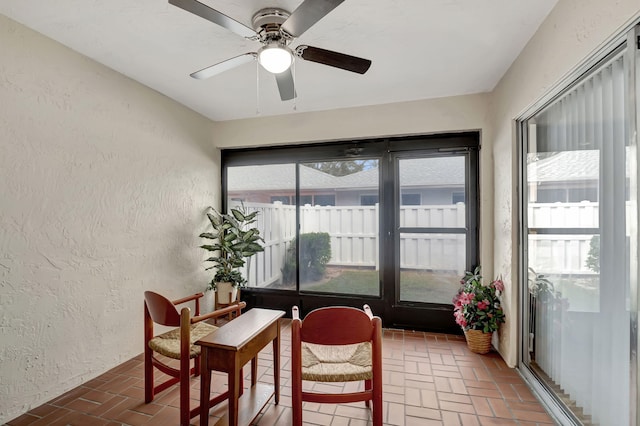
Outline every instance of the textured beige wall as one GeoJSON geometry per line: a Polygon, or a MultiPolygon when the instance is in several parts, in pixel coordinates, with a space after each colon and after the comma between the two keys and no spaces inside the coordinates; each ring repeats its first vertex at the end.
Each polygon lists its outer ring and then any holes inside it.
{"type": "Polygon", "coordinates": [[[504,296],[508,321],[500,334],[500,351],[508,364],[514,366],[517,361],[517,292],[515,283],[517,279],[517,237],[518,229],[517,206],[517,143],[514,120],[543,95],[607,41],[637,19],[640,13],[640,2],[636,0],[603,1],[599,0],[560,0],[491,94],[491,133],[485,135],[485,139],[492,141],[491,156],[495,165],[494,212],[494,270],[504,275],[508,287],[504,296]]]}
{"type": "Polygon", "coordinates": [[[487,94],[479,94],[399,103],[277,116],[227,121],[215,123],[216,144],[221,148],[339,140],[353,138],[357,139],[377,137],[483,129],[487,121],[487,94]]]}
{"type": "Polygon", "coordinates": [[[211,147],[211,122],[174,102],[0,15],[0,424],[67,391],[142,352],[143,290],[155,289],[173,298],[204,289],[206,281],[197,234],[204,228],[203,208],[219,199],[219,153],[211,147]]]}

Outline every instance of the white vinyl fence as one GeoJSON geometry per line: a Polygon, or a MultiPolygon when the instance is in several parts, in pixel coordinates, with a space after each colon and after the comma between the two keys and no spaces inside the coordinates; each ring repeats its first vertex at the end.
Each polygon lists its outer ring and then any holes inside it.
{"type": "Polygon", "coordinates": [[[565,274],[588,275],[596,273],[586,266],[593,234],[587,233],[580,235],[569,235],[560,233],[562,228],[599,228],[599,203],[585,201],[572,203],[529,203],[528,226],[532,228],[559,228],[559,234],[534,234],[528,236],[529,264],[535,266],[536,271],[543,272],[548,275],[553,274],[561,275],[565,274]]]}
{"type": "MultiPolygon", "coordinates": [[[[379,256],[379,206],[314,206],[306,205],[300,208],[300,233],[326,232],[330,235],[332,256],[329,265],[351,267],[378,268],[379,256]]],[[[266,286],[281,279],[281,273],[287,250],[295,236],[296,207],[276,202],[272,204],[262,203],[244,203],[249,211],[260,211],[257,224],[265,243],[265,250],[251,259],[248,272],[249,286],[266,286]]],[[[465,236],[461,234],[401,234],[400,239],[400,268],[444,270],[463,274],[465,267],[465,236]]],[[[529,240],[530,263],[533,256],[536,265],[547,273],[593,273],[585,265],[592,235],[530,235],[529,240]]],[[[551,204],[530,204],[529,227],[598,227],[598,203],[555,203],[551,204]]],[[[402,227],[465,227],[465,207],[463,203],[452,205],[436,205],[402,206],[400,211],[402,227]]]]}

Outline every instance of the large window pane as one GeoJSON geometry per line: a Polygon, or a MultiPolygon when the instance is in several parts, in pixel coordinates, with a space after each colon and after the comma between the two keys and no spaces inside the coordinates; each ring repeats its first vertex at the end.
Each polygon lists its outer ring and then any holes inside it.
{"type": "Polygon", "coordinates": [[[292,251],[292,244],[296,236],[296,214],[295,205],[291,205],[292,199],[295,203],[295,164],[277,164],[269,165],[236,166],[227,168],[227,206],[232,207],[242,203],[249,212],[259,210],[257,226],[264,240],[265,251],[252,257],[243,270],[243,275],[248,281],[247,286],[252,287],[291,289],[296,289],[295,279],[288,279],[283,274],[287,267],[295,271],[296,265],[295,250],[292,251]]]}
{"type": "Polygon", "coordinates": [[[402,158],[398,160],[400,198],[398,209],[400,230],[399,273],[400,282],[399,301],[450,304],[457,290],[467,262],[466,243],[466,234],[462,232],[466,226],[466,210],[465,206],[466,182],[465,176],[466,172],[465,157],[457,155],[415,158],[402,158]]]}
{"type": "Polygon", "coordinates": [[[300,164],[300,195],[312,196],[316,201],[315,205],[308,204],[300,206],[300,240],[299,258],[300,287],[301,291],[325,292],[335,294],[351,294],[377,296],[380,294],[379,263],[378,257],[379,211],[377,200],[379,183],[378,160],[342,160],[300,164]],[[375,196],[376,200],[365,204],[361,201],[368,196],[375,196]]]}

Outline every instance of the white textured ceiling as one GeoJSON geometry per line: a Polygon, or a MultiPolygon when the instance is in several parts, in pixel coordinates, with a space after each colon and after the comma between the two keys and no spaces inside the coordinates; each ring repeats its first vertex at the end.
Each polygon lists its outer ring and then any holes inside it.
{"type": "MultiPolygon", "coordinates": [[[[255,51],[261,46],[215,24],[169,4],[167,0],[1,0],[1,13],[161,93],[214,120],[224,120],[255,117],[258,109],[261,116],[415,100],[491,91],[558,0],[346,0],[295,41],[292,46],[305,44],[370,59],[373,63],[365,76],[302,60],[296,61],[295,80],[298,96],[295,101],[281,102],[274,77],[252,62],[206,80],[196,80],[189,77],[191,72],[243,53],[255,51]]],[[[279,7],[292,12],[302,0],[201,0],[206,4],[250,27],[253,13],[264,7],[279,7]]]]}

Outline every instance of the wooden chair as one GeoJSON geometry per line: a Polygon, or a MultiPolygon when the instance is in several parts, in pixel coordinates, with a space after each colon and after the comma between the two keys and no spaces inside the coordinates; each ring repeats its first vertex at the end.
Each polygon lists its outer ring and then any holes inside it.
{"type": "Polygon", "coordinates": [[[368,407],[372,401],[373,426],[381,426],[383,417],[382,394],[382,345],[381,319],[373,315],[369,307],[365,305],[364,310],[348,307],[329,307],[313,310],[301,321],[297,307],[293,307],[292,334],[292,382],[293,426],[302,426],[302,401],[321,403],[345,403],[364,401],[368,407]],[[302,380],[321,382],[339,382],[364,381],[364,390],[350,393],[323,393],[303,391],[302,380]]]}
{"type": "MultiPolygon", "coordinates": [[[[190,410],[189,382],[191,375],[200,375],[200,346],[193,344],[198,340],[217,329],[218,328],[203,321],[226,315],[234,311],[239,315],[242,308],[247,304],[243,302],[224,309],[216,310],[208,314],[200,315],[199,299],[205,294],[199,293],[180,299],[172,301],[157,293],[147,290],[144,294],[145,302],[144,350],[145,370],[145,402],[149,403],[154,399],[154,395],[177,383],[180,387],[180,426],[188,426],[191,418],[199,414],[199,407],[190,410]],[[154,367],[171,377],[158,384],[154,384],[154,367]],[[154,337],[154,323],[165,326],[177,328],[154,337]],[[172,359],[179,360],[179,368],[170,367],[167,362],[155,355],[155,352],[172,359]],[[195,301],[195,316],[191,317],[191,310],[187,307],[183,307],[179,313],[176,306],[191,301],[195,301]],[[194,366],[190,367],[190,359],[194,359],[194,366]]],[[[209,406],[213,406],[228,398],[227,392],[212,399],[209,406]]]]}

